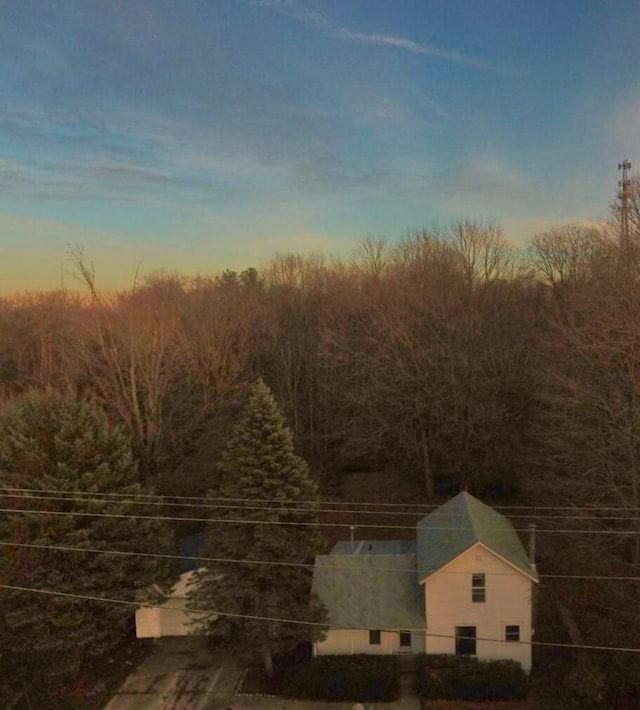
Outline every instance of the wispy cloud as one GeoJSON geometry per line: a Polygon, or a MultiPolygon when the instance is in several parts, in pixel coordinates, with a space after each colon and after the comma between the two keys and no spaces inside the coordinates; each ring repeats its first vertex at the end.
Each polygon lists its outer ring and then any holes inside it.
{"type": "Polygon", "coordinates": [[[630,98],[625,97],[614,109],[608,125],[610,141],[615,144],[617,149],[621,151],[620,157],[637,157],[640,152],[640,91],[630,98]]]}
{"type": "Polygon", "coordinates": [[[461,193],[467,192],[488,197],[503,196],[508,199],[521,199],[529,195],[533,187],[530,178],[525,172],[501,157],[494,155],[475,155],[463,168],[456,177],[455,182],[461,193]]]}
{"type": "Polygon", "coordinates": [[[392,34],[364,33],[352,30],[337,23],[325,16],[310,8],[301,6],[294,0],[240,0],[250,5],[269,9],[301,22],[333,38],[340,40],[392,48],[416,54],[433,57],[441,60],[484,70],[503,75],[516,75],[520,73],[510,67],[506,67],[475,57],[392,34]]]}

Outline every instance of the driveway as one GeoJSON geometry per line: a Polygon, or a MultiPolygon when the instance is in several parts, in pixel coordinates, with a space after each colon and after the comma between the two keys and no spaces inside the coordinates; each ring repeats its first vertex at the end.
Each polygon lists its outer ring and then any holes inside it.
{"type": "MultiPolygon", "coordinates": [[[[355,702],[335,703],[295,700],[276,697],[236,696],[235,691],[244,668],[230,653],[219,651],[208,651],[203,641],[195,637],[180,638],[166,638],[159,641],[156,651],[133,672],[103,710],[354,710],[355,702]]],[[[392,703],[362,703],[362,710],[419,710],[420,704],[415,695],[403,693],[403,697],[392,703]]]]}
{"type": "Polygon", "coordinates": [[[157,650],[132,673],[108,704],[104,710],[202,710],[220,707],[226,708],[233,699],[235,690],[243,668],[237,665],[228,653],[208,651],[203,641],[194,637],[181,638],[168,638],[159,640],[157,650]]]}
{"type": "Polygon", "coordinates": [[[363,710],[420,710],[420,703],[417,697],[402,697],[398,701],[387,703],[363,703],[359,705],[352,702],[343,703],[307,701],[265,697],[247,697],[237,696],[226,704],[221,704],[212,699],[211,704],[204,706],[203,710],[352,710],[356,707],[363,710]]]}

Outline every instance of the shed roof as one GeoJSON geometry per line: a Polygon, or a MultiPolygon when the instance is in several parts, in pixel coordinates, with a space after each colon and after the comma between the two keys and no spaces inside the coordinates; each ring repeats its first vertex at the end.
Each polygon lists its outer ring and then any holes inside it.
{"type": "Polygon", "coordinates": [[[423,592],[417,581],[415,555],[411,554],[334,554],[317,556],[313,577],[312,592],[318,595],[327,608],[331,626],[370,629],[410,629],[424,627],[424,609],[423,592]]]}
{"type": "Polygon", "coordinates": [[[493,509],[467,493],[462,492],[435,510],[420,521],[417,526],[417,568],[418,582],[422,581],[475,544],[481,543],[531,578],[537,581],[537,575],[529,560],[526,552],[519,537],[510,521],[493,509]]]}
{"type": "Polygon", "coordinates": [[[197,569],[200,565],[198,556],[203,554],[206,543],[206,539],[204,531],[192,535],[179,538],[176,543],[178,555],[185,559],[180,560],[180,566],[182,571],[189,571],[197,569]]]}

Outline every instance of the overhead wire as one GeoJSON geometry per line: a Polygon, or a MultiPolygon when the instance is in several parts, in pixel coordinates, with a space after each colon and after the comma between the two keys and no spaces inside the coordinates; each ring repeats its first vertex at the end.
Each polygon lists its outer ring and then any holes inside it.
{"type": "MultiPolygon", "coordinates": [[[[181,561],[213,562],[220,564],[243,564],[248,565],[314,569],[328,569],[338,571],[352,572],[352,568],[330,564],[282,561],[214,557],[196,554],[190,555],[103,549],[61,545],[52,545],[7,541],[0,541],[0,547],[8,547],[81,553],[82,554],[100,554],[114,556],[133,556],[181,561]]],[[[640,576],[590,575],[574,575],[538,574],[538,578],[555,579],[565,579],[627,581],[640,581],[640,576]]],[[[377,567],[371,572],[400,572],[405,573],[413,571],[408,567],[377,567]]],[[[459,572],[444,570],[440,570],[440,574],[469,574],[466,572],[459,572]]],[[[491,576],[512,576],[512,573],[506,573],[493,572],[491,576]]]]}
{"type": "MultiPolygon", "coordinates": [[[[261,504],[268,503],[279,503],[288,502],[280,498],[260,498],[240,497],[167,495],[152,493],[118,493],[71,490],[28,488],[8,486],[0,486],[0,492],[6,492],[43,494],[47,493],[98,497],[125,498],[159,499],[163,501],[167,499],[200,501],[204,499],[220,501],[224,503],[240,502],[261,504]]],[[[602,511],[640,511],[640,506],[567,506],[531,505],[527,506],[515,505],[493,505],[494,510],[549,510],[570,511],[583,510],[595,512],[602,511]]],[[[300,500],[295,503],[313,505],[350,506],[371,506],[397,508],[406,508],[411,507],[423,510],[436,509],[439,504],[377,502],[371,501],[326,501],[300,500]]]]}
{"type": "MultiPolygon", "coordinates": [[[[253,621],[260,621],[301,625],[325,629],[329,626],[326,623],[270,616],[220,611],[221,610],[192,608],[187,606],[179,607],[174,607],[163,604],[157,604],[62,592],[14,585],[0,584],[0,589],[88,601],[123,605],[138,608],[155,608],[189,613],[195,615],[205,615],[226,618],[234,618],[253,621]]],[[[640,648],[552,642],[519,640],[508,642],[512,644],[586,650],[618,652],[640,653],[640,648]]],[[[441,638],[453,640],[462,637],[448,634],[436,634],[420,629],[413,629],[412,632],[427,638],[441,638]]],[[[331,626],[330,630],[347,631],[368,631],[361,627],[331,626]]],[[[477,637],[476,641],[499,643],[505,643],[505,639],[499,639],[483,637],[477,637]]],[[[397,633],[397,629],[386,628],[379,631],[397,633]]]]}
{"type": "MultiPolygon", "coordinates": [[[[72,510],[68,511],[58,510],[39,510],[31,508],[0,508],[0,513],[22,513],[32,515],[64,516],[94,518],[114,518],[134,520],[156,520],[180,522],[215,523],[234,525],[278,525],[304,527],[345,528],[351,528],[379,530],[415,530],[415,525],[405,525],[374,523],[360,523],[356,526],[350,523],[327,523],[311,521],[277,520],[248,520],[244,518],[204,518],[188,516],[183,517],[168,515],[144,515],[121,513],[102,513],[72,510]]],[[[640,531],[632,530],[577,530],[569,528],[536,528],[536,533],[546,533],[579,535],[607,535],[640,536],[640,531]]],[[[474,530],[469,526],[446,525],[441,527],[435,526],[430,527],[431,530],[474,530]]],[[[531,532],[530,528],[512,528],[517,532],[531,532]]],[[[296,513],[294,508],[290,513],[296,513]]]]}
{"type": "MultiPolygon", "coordinates": [[[[412,511],[350,510],[346,508],[339,509],[322,507],[322,502],[310,507],[298,507],[295,501],[279,501],[288,505],[279,506],[238,504],[230,505],[235,501],[215,503],[211,502],[187,503],[168,500],[136,500],[132,497],[116,498],[110,494],[98,494],[104,497],[96,497],[97,494],[89,492],[73,492],[57,491],[58,495],[51,495],[49,491],[14,493],[0,492],[0,497],[18,499],[66,502],[85,502],[101,504],[123,504],[156,507],[171,507],[236,510],[257,510],[273,512],[283,512],[290,511],[326,514],[377,515],[386,515],[418,517],[429,514],[429,510],[412,511]]],[[[581,520],[614,521],[640,521],[640,516],[580,515],[570,515],[564,514],[554,515],[523,513],[507,513],[511,518],[581,520]]],[[[213,501],[217,498],[207,498],[199,499],[213,501]]]]}
{"type": "MultiPolygon", "coordinates": [[[[0,512],[15,514],[30,514],[37,515],[108,518],[192,522],[231,524],[298,526],[307,527],[354,528],[352,523],[303,521],[263,520],[249,520],[241,518],[216,518],[185,516],[149,515],[79,511],[42,510],[21,508],[0,508],[0,512]]],[[[536,528],[536,533],[603,535],[640,536],[640,531],[626,530],[581,529],[559,528],[536,528]]],[[[392,524],[384,524],[363,522],[354,527],[361,529],[407,530],[415,531],[415,526],[392,524]]],[[[474,530],[469,526],[430,526],[431,530],[453,531],[474,530]]],[[[530,528],[512,528],[517,532],[530,532],[530,528]]],[[[296,509],[292,509],[288,512],[295,513],[296,509]]]]}

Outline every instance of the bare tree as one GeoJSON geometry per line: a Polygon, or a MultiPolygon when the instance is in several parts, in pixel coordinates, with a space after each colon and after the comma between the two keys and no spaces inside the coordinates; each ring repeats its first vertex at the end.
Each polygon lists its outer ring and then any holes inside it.
{"type": "Polygon", "coordinates": [[[380,279],[386,272],[390,263],[390,255],[388,246],[384,239],[380,238],[366,237],[359,245],[351,261],[351,266],[355,273],[359,273],[365,278],[380,279]]]}
{"type": "Polygon", "coordinates": [[[210,412],[236,389],[246,384],[252,356],[255,351],[254,339],[259,341],[264,322],[263,313],[255,278],[243,283],[240,275],[237,279],[196,279],[187,290],[180,312],[180,326],[178,330],[179,350],[184,368],[199,386],[201,394],[201,407],[204,412],[210,412]]]}
{"type": "MultiPolygon", "coordinates": [[[[562,309],[555,309],[548,331],[540,334],[541,359],[534,390],[537,394],[536,429],[529,476],[523,480],[524,496],[532,503],[562,506],[566,513],[561,521],[550,520],[548,528],[560,527],[567,532],[555,535],[551,531],[542,537],[540,547],[549,573],[584,575],[585,580],[552,584],[552,595],[571,611],[571,617],[587,643],[634,646],[638,636],[637,620],[631,612],[640,602],[635,584],[605,579],[609,576],[637,577],[640,573],[640,389],[640,284],[632,266],[616,258],[616,246],[605,243],[606,255],[575,276],[562,309]],[[603,577],[599,582],[587,579],[591,574],[603,577]]],[[[620,659],[611,654],[611,658],[598,658],[599,664],[606,665],[608,674],[637,686],[639,668],[632,658],[620,659]]]]}
{"type": "Polygon", "coordinates": [[[552,288],[557,301],[561,301],[568,297],[568,290],[579,287],[589,282],[599,266],[607,247],[601,230],[593,226],[574,223],[551,229],[533,236],[528,249],[528,258],[537,275],[552,288]]]}
{"type": "Polygon", "coordinates": [[[0,369],[3,386],[6,392],[19,391],[27,386],[47,386],[64,387],[76,380],[77,374],[70,354],[74,340],[79,337],[83,316],[82,304],[78,297],[65,291],[59,290],[40,294],[26,294],[3,299],[0,305],[0,369]]]}
{"type": "Polygon", "coordinates": [[[351,304],[333,313],[323,329],[327,360],[346,368],[348,380],[333,396],[349,420],[349,447],[378,459],[384,455],[397,466],[401,460],[409,471],[421,469],[427,494],[432,497],[436,475],[449,474],[468,486],[496,465],[498,451],[513,451],[514,441],[506,443],[505,431],[513,432],[521,418],[515,413],[523,408],[529,337],[510,341],[514,326],[526,332],[531,323],[523,321],[522,310],[506,307],[511,299],[522,300],[523,289],[510,286],[510,251],[501,240],[499,231],[491,229],[486,234],[471,222],[454,231],[434,229],[408,235],[392,253],[387,270],[375,289],[351,290],[351,304]],[[495,446],[497,437],[502,435],[501,446],[495,446]],[[503,425],[507,415],[511,424],[503,425]]]}
{"type": "Polygon", "coordinates": [[[505,240],[502,228],[495,224],[483,225],[473,220],[466,219],[455,222],[450,226],[450,239],[455,252],[460,260],[461,270],[469,286],[480,284],[486,284],[497,279],[510,278],[513,261],[513,252],[505,240]]]}
{"type": "Polygon", "coordinates": [[[143,477],[155,481],[163,454],[163,437],[167,425],[166,416],[167,399],[175,380],[179,363],[177,359],[177,308],[174,291],[160,302],[152,287],[140,288],[136,278],[131,290],[115,295],[105,295],[97,289],[93,265],[86,263],[82,248],[71,248],[70,255],[79,277],[87,289],[93,321],[86,339],[80,342],[77,354],[85,370],[88,384],[93,387],[103,401],[116,412],[131,434],[140,460],[143,477]]]}

